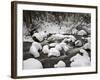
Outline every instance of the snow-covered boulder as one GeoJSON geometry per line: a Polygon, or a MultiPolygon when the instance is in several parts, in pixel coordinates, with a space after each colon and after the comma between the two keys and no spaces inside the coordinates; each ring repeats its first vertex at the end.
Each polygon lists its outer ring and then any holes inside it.
{"type": "Polygon", "coordinates": [[[66,43],[61,42],[60,45],[62,48],[62,50],[63,48],[65,52],[69,50],[69,46],[67,45],[66,44],[66,43]]]}
{"type": "Polygon", "coordinates": [[[87,32],[84,30],[80,30],[80,32],[79,30],[77,34],[82,36],[87,35],[87,32]]]}
{"type": "Polygon", "coordinates": [[[54,65],[55,68],[59,68],[66,67],[66,65],[64,61],[60,60],[57,64],[54,65]]]}
{"type": "Polygon", "coordinates": [[[44,45],[42,51],[44,54],[48,54],[49,52],[49,46],[48,45],[44,45]]]}
{"type": "Polygon", "coordinates": [[[66,39],[62,40],[62,42],[70,42],[72,40],[68,38],[64,38],[66,39]]]}
{"type": "Polygon", "coordinates": [[[73,30],[72,28],[72,34],[75,34],[76,35],[78,31],[75,27],[73,30]]]}
{"type": "Polygon", "coordinates": [[[79,53],[75,55],[75,56],[70,59],[70,60],[72,63],[71,62],[71,67],[75,67],[84,66],[90,66],[91,63],[90,58],[88,55],[88,54],[84,49],[80,49],[80,52],[84,54],[82,55],[79,54],[79,53]]]}
{"type": "Polygon", "coordinates": [[[51,48],[49,52],[48,57],[52,56],[56,56],[56,57],[60,56],[60,52],[55,48],[51,48]]]}
{"type": "Polygon", "coordinates": [[[62,49],[62,46],[59,44],[58,44],[54,47],[59,51],[63,50],[62,49]]]}
{"type": "Polygon", "coordinates": [[[32,58],[28,59],[23,61],[23,69],[42,69],[43,67],[40,61],[36,59],[32,58]]]}
{"type": "Polygon", "coordinates": [[[83,57],[79,54],[77,54],[73,57],[72,57],[70,61],[71,61],[71,62],[70,66],[73,67],[77,67],[84,66],[82,59],[79,58],[83,57]]]}
{"type": "Polygon", "coordinates": [[[81,47],[83,45],[81,40],[77,40],[76,42],[75,40],[75,46],[77,47],[81,47]]]}
{"type": "Polygon", "coordinates": [[[61,42],[75,42],[76,38],[72,35],[67,35],[66,38],[61,42]]]}
{"type": "Polygon", "coordinates": [[[61,51],[63,49],[65,52],[69,50],[70,47],[67,45],[65,44],[67,43],[62,42],[58,44],[54,47],[59,51],[61,51]]]}
{"type": "Polygon", "coordinates": [[[41,41],[39,42],[43,41],[44,38],[47,37],[48,34],[42,31],[41,32],[35,33],[32,35],[33,40],[34,38],[34,37],[39,41],[41,41]]]}
{"type": "Polygon", "coordinates": [[[69,35],[69,40],[70,38],[72,42],[75,42],[76,38],[72,35],[69,35]]]}
{"type": "Polygon", "coordinates": [[[41,54],[37,51],[39,50],[43,49],[42,48],[41,44],[37,42],[33,42],[30,48],[29,52],[35,57],[39,57],[40,55],[41,54]]]}
{"type": "Polygon", "coordinates": [[[85,57],[84,57],[79,54],[78,54],[73,58],[75,59],[72,61],[75,61],[71,63],[71,67],[75,67],[86,66],[90,66],[90,60],[89,60],[85,57]],[[75,58],[76,56],[76,60],[75,58]]]}
{"type": "Polygon", "coordinates": [[[26,42],[33,42],[33,40],[31,36],[23,36],[23,41],[26,42]]]}
{"type": "Polygon", "coordinates": [[[32,36],[33,40],[35,40],[35,39],[39,41],[42,41],[43,39],[43,38],[40,33],[34,33],[32,36]]]}
{"type": "Polygon", "coordinates": [[[52,35],[52,36],[48,38],[48,41],[57,40],[64,39],[65,37],[65,35],[61,34],[56,34],[52,35]]]}

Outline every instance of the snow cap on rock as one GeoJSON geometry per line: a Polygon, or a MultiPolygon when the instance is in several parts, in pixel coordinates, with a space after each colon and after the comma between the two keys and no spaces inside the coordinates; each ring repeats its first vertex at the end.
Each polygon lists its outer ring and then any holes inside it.
{"type": "Polygon", "coordinates": [[[44,54],[48,54],[49,52],[49,46],[48,45],[44,45],[42,50],[44,54]]]}
{"type": "Polygon", "coordinates": [[[87,32],[84,30],[80,30],[79,32],[78,30],[78,35],[84,36],[82,35],[87,35],[87,32]]]}
{"type": "Polygon", "coordinates": [[[69,49],[69,47],[66,43],[62,42],[60,44],[62,48],[63,49],[65,50],[63,51],[68,51],[69,49]]]}
{"type": "Polygon", "coordinates": [[[38,33],[34,33],[32,36],[32,37],[36,37],[40,42],[43,41],[44,38],[47,37],[47,33],[46,33],[42,31],[38,33]]]}
{"type": "Polygon", "coordinates": [[[39,57],[40,55],[41,54],[37,51],[39,50],[43,49],[42,48],[41,44],[37,42],[33,42],[31,46],[29,51],[30,53],[31,54],[35,57],[39,57]]]}
{"type": "Polygon", "coordinates": [[[66,35],[66,38],[61,42],[72,42],[70,41],[75,42],[76,38],[72,35],[66,35]]]}
{"type": "Polygon", "coordinates": [[[61,59],[57,64],[54,65],[55,69],[56,68],[66,67],[65,61],[64,63],[61,59]]]}
{"type": "Polygon", "coordinates": [[[56,56],[56,57],[60,56],[60,52],[55,48],[51,48],[49,52],[48,57],[52,56],[56,56]]]}
{"type": "Polygon", "coordinates": [[[42,49],[42,45],[38,42],[33,42],[32,45],[33,46],[37,47],[35,48],[38,49],[42,49]]]}
{"type": "Polygon", "coordinates": [[[75,40],[75,46],[80,47],[82,46],[82,41],[81,40],[77,40],[76,42],[75,40]]]}
{"type": "Polygon", "coordinates": [[[62,50],[62,46],[59,44],[58,43],[55,47],[58,51],[62,50]]]}

